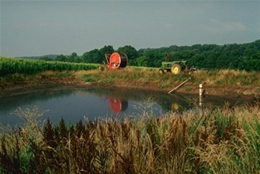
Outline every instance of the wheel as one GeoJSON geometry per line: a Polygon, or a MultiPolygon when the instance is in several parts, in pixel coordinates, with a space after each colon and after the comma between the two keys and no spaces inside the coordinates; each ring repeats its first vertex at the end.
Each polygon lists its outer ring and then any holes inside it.
{"type": "Polygon", "coordinates": [[[177,73],[178,75],[181,71],[181,66],[178,64],[173,64],[171,68],[171,72],[176,75],[177,73]]]}
{"type": "Polygon", "coordinates": [[[159,72],[160,74],[164,74],[164,70],[163,69],[159,69],[159,72]]]}

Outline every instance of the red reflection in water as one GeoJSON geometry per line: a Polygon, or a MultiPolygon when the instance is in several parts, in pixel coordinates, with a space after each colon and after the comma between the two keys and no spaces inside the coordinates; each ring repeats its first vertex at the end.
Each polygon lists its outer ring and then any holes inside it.
{"type": "Polygon", "coordinates": [[[109,97],[111,98],[109,98],[110,106],[113,112],[117,113],[117,114],[127,109],[128,106],[128,102],[127,101],[116,98],[109,97]]]}

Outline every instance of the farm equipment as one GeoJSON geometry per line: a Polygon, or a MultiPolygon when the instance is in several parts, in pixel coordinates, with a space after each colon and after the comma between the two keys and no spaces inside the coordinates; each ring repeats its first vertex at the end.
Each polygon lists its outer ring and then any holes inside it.
{"type": "Polygon", "coordinates": [[[107,65],[107,69],[115,69],[122,68],[126,67],[126,66],[128,62],[128,58],[126,54],[124,53],[113,52],[112,54],[105,54],[105,57],[107,62],[106,67],[107,65]]]}
{"type": "Polygon", "coordinates": [[[161,69],[160,67],[159,72],[162,74],[168,72],[170,72],[174,74],[175,75],[179,74],[184,71],[185,72],[189,72],[189,73],[196,70],[192,67],[190,70],[187,64],[187,61],[179,60],[181,61],[170,61],[170,57],[171,56],[167,55],[167,61],[163,62],[162,61],[161,69]]]}
{"type": "Polygon", "coordinates": [[[162,62],[162,65],[160,69],[159,70],[160,74],[161,73],[171,72],[176,75],[182,72],[183,71],[188,71],[188,66],[186,65],[186,61],[173,61],[171,62],[162,62]]]}

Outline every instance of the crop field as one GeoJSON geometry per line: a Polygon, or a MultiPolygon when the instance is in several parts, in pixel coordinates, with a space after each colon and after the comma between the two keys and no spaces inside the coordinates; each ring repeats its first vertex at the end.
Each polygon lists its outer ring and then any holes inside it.
{"type": "Polygon", "coordinates": [[[75,63],[62,62],[54,61],[33,60],[30,60],[18,58],[8,58],[0,57],[0,76],[10,75],[13,74],[17,73],[22,74],[32,74],[39,73],[41,72],[50,70],[55,71],[69,71],[86,70],[97,69],[99,65],[95,64],[75,63]]]}

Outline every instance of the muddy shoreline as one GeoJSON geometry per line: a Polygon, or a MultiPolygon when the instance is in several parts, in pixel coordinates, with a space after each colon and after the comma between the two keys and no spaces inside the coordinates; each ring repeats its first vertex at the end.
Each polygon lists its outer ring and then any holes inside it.
{"type": "MultiPolygon", "coordinates": [[[[100,88],[123,89],[135,89],[144,90],[165,92],[167,93],[180,84],[180,83],[171,84],[170,86],[163,88],[158,87],[158,84],[154,83],[150,83],[145,85],[141,85],[138,81],[124,81],[106,84],[102,84],[87,82],[79,81],[75,79],[71,78],[58,78],[60,79],[52,80],[44,79],[39,82],[35,83],[31,81],[25,82],[27,81],[12,83],[0,84],[0,97],[4,97],[22,94],[31,93],[39,91],[50,90],[68,89],[79,88],[100,88]]],[[[259,98],[260,94],[259,87],[257,86],[249,86],[227,85],[223,86],[219,85],[215,85],[203,84],[203,88],[205,91],[205,95],[212,96],[222,96],[234,98],[241,97],[250,99],[255,98],[259,98]]],[[[182,86],[171,93],[180,94],[198,94],[199,84],[190,82],[188,82],[182,86]]]]}

